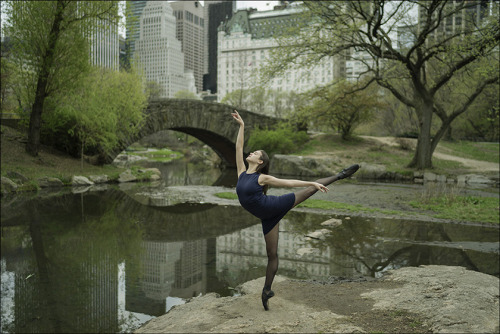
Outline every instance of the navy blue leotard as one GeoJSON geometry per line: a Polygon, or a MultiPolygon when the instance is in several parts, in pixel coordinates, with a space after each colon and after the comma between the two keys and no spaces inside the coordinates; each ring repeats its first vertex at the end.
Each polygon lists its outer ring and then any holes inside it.
{"type": "Polygon", "coordinates": [[[290,193],[279,196],[268,196],[263,193],[263,187],[258,183],[259,173],[255,173],[247,174],[246,172],[242,172],[238,179],[236,190],[240,204],[248,211],[255,216],[261,219],[263,231],[264,235],[271,231],[276,224],[280,221],[293,206],[295,201],[295,193],[290,193]]]}

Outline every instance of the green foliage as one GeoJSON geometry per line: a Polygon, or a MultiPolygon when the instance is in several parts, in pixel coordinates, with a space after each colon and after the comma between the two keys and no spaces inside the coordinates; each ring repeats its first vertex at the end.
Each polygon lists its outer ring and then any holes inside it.
{"type": "Polygon", "coordinates": [[[289,124],[284,122],[279,125],[276,129],[255,129],[252,133],[248,141],[248,146],[252,148],[252,150],[261,149],[265,150],[271,157],[274,154],[285,154],[293,152],[298,149],[310,139],[305,131],[298,131],[289,124]]]}
{"type": "Polygon", "coordinates": [[[312,105],[304,109],[305,114],[309,115],[312,120],[318,125],[326,125],[339,132],[344,140],[348,139],[352,136],[354,129],[362,123],[370,120],[375,112],[385,106],[381,101],[374,87],[358,90],[363,86],[363,82],[359,83],[352,83],[342,80],[331,86],[317,89],[309,93],[314,100],[312,105]]]}
{"type": "Polygon", "coordinates": [[[27,151],[34,156],[38,155],[40,134],[36,129],[42,128],[41,117],[46,110],[45,100],[56,95],[63,96],[78,86],[82,77],[86,76],[91,69],[90,62],[89,42],[95,31],[118,22],[118,1],[5,1],[1,6],[6,18],[5,23],[2,27],[3,36],[9,36],[12,44],[10,58],[17,68],[16,83],[12,87],[19,104],[19,108],[25,115],[30,112],[30,130],[28,134],[27,151]]]}
{"type": "Polygon", "coordinates": [[[186,90],[179,90],[181,91],[177,91],[174,95],[174,98],[179,99],[186,99],[201,100],[201,98],[194,93],[190,91],[186,90]]]}
{"type": "MultiPolygon", "coordinates": [[[[276,41],[278,45],[272,52],[263,72],[268,80],[284,75],[289,68],[312,70],[326,57],[355,61],[365,66],[356,79],[369,78],[385,89],[383,94],[390,94],[414,112],[418,123],[418,143],[410,166],[420,169],[431,168],[433,149],[448,131],[452,123],[461,115],[473,109],[475,101],[489,85],[497,85],[499,78],[498,42],[499,36],[498,5],[494,6],[492,12],[486,12],[477,25],[476,2],[427,1],[400,1],[389,4],[385,2],[369,2],[361,0],[347,1],[304,1],[298,14],[297,25],[278,34],[276,41]],[[413,38],[405,45],[396,45],[392,39],[392,32],[399,31],[401,27],[408,28],[407,35],[413,38]],[[448,31],[448,22],[455,17],[461,17],[463,24],[454,31],[448,31]],[[412,12],[415,6],[420,6],[418,22],[412,12]]],[[[491,119],[495,119],[495,113],[491,113],[491,119]]]]}
{"type": "Polygon", "coordinates": [[[72,137],[77,138],[82,148],[80,154],[90,147],[99,151],[107,150],[115,146],[123,138],[135,133],[142,124],[144,116],[143,111],[147,103],[147,98],[142,89],[141,78],[134,72],[122,72],[108,71],[96,68],[89,75],[81,80],[79,87],[74,89],[63,96],[58,95],[49,100],[53,108],[43,116],[48,133],[59,133],[65,130],[72,137]]]}
{"type": "Polygon", "coordinates": [[[257,86],[250,89],[238,89],[228,93],[224,97],[221,101],[221,103],[230,105],[238,109],[243,109],[262,114],[283,118],[290,116],[300,103],[302,96],[293,92],[289,92],[279,91],[271,89],[267,89],[261,86],[257,86]]]}

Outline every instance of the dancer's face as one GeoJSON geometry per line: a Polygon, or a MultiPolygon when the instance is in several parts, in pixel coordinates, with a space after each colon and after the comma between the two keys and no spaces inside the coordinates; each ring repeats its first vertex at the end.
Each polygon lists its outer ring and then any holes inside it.
{"type": "Polygon", "coordinates": [[[260,151],[253,151],[255,152],[251,152],[246,159],[249,163],[251,163],[262,164],[263,162],[261,159],[261,155],[262,155],[260,151]]]}

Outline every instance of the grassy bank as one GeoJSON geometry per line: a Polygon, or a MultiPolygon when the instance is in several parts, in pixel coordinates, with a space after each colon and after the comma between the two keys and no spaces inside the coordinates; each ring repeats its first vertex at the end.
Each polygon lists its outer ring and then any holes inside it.
{"type": "MultiPolygon", "coordinates": [[[[331,134],[323,134],[315,137],[294,154],[305,156],[309,155],[328,156],[334,156],[349,162],[359,162],[374,163],[386,166],[387,171],[392,172],[397,172],[404,174],[415,171],[407,167],[413,156],[414,152],[415,140],[409,139],[403,139],[397,140],[398,145],[394,146],[386,145],[372,139],[368,139],[360,137],[356,137],[349,141],[343,141],[339,135],[331,134]]],[[[448,142],[442,140],[438,145],[436,150],[454,156],[469,159],[500,164],[499,143],[483,142],[466,142],[462,141],[448,142]]],[[[457,175],[470,173],[470,169],[466,168],[461,162],[442,159],[434,156],[432,160],[433,164],[431,171],[437,174],[450,175],[457,175]]]]}
{"type": "Polygon", "coordinates": [[[72,176],[77,175],[85,176],[106,174],[112,179],[118,178],[118,175],[124,170],[111,165],[97,166],[88,163],[84,161],[82,168],[80,159],[72,157],[59,151],[43,145],[42,146],[38,157],[33,157],[25,152],[25,145],[26,137],[18,132],[10,128],[1,126],[1,175],[5,177],[7,173],[13,171],[18,172],[30,180],[34,180],[44,177],[54,177],[58,178],[65,183],[69,183],[72,176]]]}
{"type": "MultiPolygon", "coordinates": [[[[451,220],[484,223],[499,224],[499,202],[497,198],[470,196],[462,196],[447,192],[443,192],[427,196],[420,196],[409,204],[416,208],[428,211],[431,217],[451,220]]],[[[411,216],[413,212],[404,211],[390,210],[368,207],[359,204],[351,205],[353,204],[339,203],[327,200],[309,199],[296,207],[312,208],[326,210],[338,210],[359,213],[381,213],[386,215],[411,216]]],[[[214,194],[220,198],[237,200],[237,194],[230,192],[222,192],[214,194]]]]}

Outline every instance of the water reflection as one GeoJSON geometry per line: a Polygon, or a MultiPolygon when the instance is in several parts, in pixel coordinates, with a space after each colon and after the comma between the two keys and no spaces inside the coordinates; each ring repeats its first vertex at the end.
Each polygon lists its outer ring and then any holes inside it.
{"type": "MultiPolygon", "coordinates": [[[[2,282],[2,332],[130,332],[151,318],[165,313],[173,306],[188,298],[209,292],[216,292],[224,296],[231,295],[238,284],[264,275],[266,263],[265,245],[259,221],[238,206],[184,204],[163,208],[144,206],[119,190],[72,194],[24,200],[2,201],[2,282]]],[[[378,275],[387,269],[426,264],[458,265],[498,276],[499,237],[497,228],[378,219],[336,217],[343,221],[332,228],[320,224],[333,216],[291,211],[280,224],[280,275],[303,279],[326,279],[330,276],[378,275]],[[313,231],[322,231],[321,238],[306,238],[313,231]]]]}
{"type": "Polygon", "coordinates": [[[223,169],[215,168],[208,162],[207,164],[201,163],[191,163],[184,159],[178,159],[165,163],[150,161],[141,161],[140,165],[147,168],[157,168],[161,171],[163,186],[199,185],[228,186],[232,187],[236,185],[235,169],[223,169]]]}

